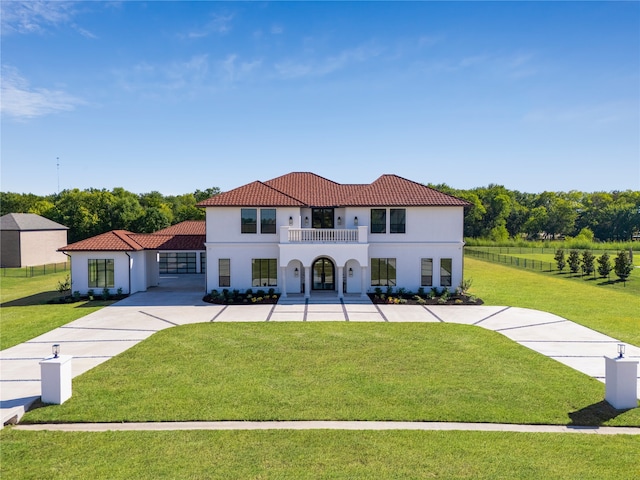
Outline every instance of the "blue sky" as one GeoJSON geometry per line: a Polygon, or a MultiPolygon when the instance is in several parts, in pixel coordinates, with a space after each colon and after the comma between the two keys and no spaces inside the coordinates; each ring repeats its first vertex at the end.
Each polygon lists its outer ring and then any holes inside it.
{"type": "Polygon", "coordinates": [[[461,189],[497,184],[522,192],[640,190],[640,3],[636,2],[223,2],[2,2],[1,190],[45,195],[67,188],[124,188],[137,194],[154,190],[176,195],[214,186],[226,190],[257,180],[266,180],[293,171],[311,171],[341,183],[367,183],[388,172],[423,183],[444,183],[461,189]]]}

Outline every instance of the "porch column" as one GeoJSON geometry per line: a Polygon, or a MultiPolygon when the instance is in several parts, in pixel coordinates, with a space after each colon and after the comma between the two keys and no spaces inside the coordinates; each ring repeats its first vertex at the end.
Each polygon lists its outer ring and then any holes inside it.
{"type": "Polygon", "coordinates": [[[343,279],[344,267],[340,266],[338,268],[337,283],[338,281],[338,298],[340,299],[344,298],[343,279]]]}
{"type": "Polygon", "coordinates": [[[366,298],[367,296],[367,288],[368,290],[367,283],[368,285],[367,278],[368,277],[367,272],[368,268],[366,266],[362,266],[361,269],[361,297],[366,298]]]}
{"type": "Polygon", "coordinates": [[[282,281],[281,296],[283,298],[287,298],[287,290],[286,271],[286,267],[281,267],[281,277],[282,281]]]}
{"type": "Polygon", "coordinates": [[[310,298],[311,284],[311,266],[304,266],[305,286],[304,298],[310,298]]]}

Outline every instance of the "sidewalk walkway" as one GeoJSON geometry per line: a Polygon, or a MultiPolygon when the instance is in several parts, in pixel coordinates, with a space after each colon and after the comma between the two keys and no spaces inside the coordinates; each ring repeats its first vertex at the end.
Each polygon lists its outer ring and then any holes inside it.
{"type": "MultiPolygon", "coordinates": [[[[119,354],[159,331],[173,326],[202,322],[320,321],[379,322],[445,322],[480,326],[500,333],[525,346],[603,382],[605,366],[603,356],[616,356],[619,341],[552,314],[528,309],[499,306],[437,306],[375,305],[363,302],[359,296],[351,302],[348,296],[341,303],[293,303],[290,299],[287,304],[227,306],[206,304],[201,301],[202,293],[190,291],[174,291],[158,288],[128,298],[26,342],[0,352],[0,410],[3,425],[9,422],[16,422],[40,395],[40,361],[51,353],[51,344],[61,344],[61,354],[73,356],[72,373],[75,377],[119,354]]],[[[640,359],[640,348],[627,344],[626,357],[640,359]]]]}
{"type": "Polygon", "coordinates": [[[374,421],[270,421],[260,422],[238,421],[217,422],[157,422],[135,423],[98,423],[17,425],[13,429],[35,431],[94,432],[117,431],[164,431],[187,430],[349,430],[410,430],[433,431],[480,431],[554,433],[573,433],[611,435],[621,434],[630,435],[640,435],[640,428],[632,427],[592,427],[552,425],[528,425],[506,424],[474,423],[420,422],[374,421]]]}

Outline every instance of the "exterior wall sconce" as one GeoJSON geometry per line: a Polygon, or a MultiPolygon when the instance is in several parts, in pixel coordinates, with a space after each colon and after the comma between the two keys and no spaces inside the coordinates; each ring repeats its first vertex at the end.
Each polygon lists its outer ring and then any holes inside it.
{"type": "Polygon", "coordinates": [[[348,270],[348,275],[349,277],[353,277],[353,268],[350,267],[348,270]]]}
{"type": "Polygon", "coordinates": [[[339,216],[337,220],[338,225],[342,225],[342,220],[340,216],[339,216]]]}
{"type": "Polygon", "coordinates": [[[625,344],[618,344],[618,358],[622,358],[624,357],[625,349],[625,344]]]}
{"type": "Polygon", "coordinates": [[[58,344],[53,344],[52,347],[52,351],[54,358],[58,358],[60,351],[60,345],[58,344]]]}
{"type": "Polygon", "coordinates": [[[293,219],[291,215],[289,218],[289,226],[292,226],[293,224],[293,219]]]}
{"type": "Polygon", "coordinates": [[[305,218],[305,226],[308,226],[309,222],[309,218],[307,215],[305,218]]]}
{"type": "Polygon", "coordinates": [[[354,225],[357,226],[358,226],[358,218],[356,215],[354,218],[354,225]]]}
{"type": "Polygon", "coordinates": [[[294,270],[294,275],[297,279],[299,276],[299,269],[296,267],[294,270]]]}

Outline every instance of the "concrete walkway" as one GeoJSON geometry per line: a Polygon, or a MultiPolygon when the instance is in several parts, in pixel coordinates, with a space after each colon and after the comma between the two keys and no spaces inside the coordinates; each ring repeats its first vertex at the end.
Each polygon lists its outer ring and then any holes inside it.
{"type": "MultiPolygon", "coordinates": [[[[75,377],[119,354],[161,330],[180,325],[203,322],[318,321],[383,322],[441,322],[474,325],[496,331],[525,346],[599,380],[604,381],[604,356],[615,356],[619,341],[552,314],[528,309],[499,306],[437,306],[375,305],[363,302],[360,296],[346,296],[344,303],[318,296],[323,303],[304,302],[289,298],[286,304],[221,306],[202,303],[202,292],[186,286],[180,289],[170,285],[135,294],[128,298],[26,342],[0,352],[0,411],[3,425],[9,422],[15,423],[40,395],[40,361],[51,353],[52,343],[61,344],[61,354],[73,356],[72,373],[75,377]]],[[[640,359],[640,347],[627,345],[626,357],[640,359]]]]}
{"type": "Polygon", "coordinates": [[[640,428],[632,427],[594,427],[551,425],[531,425],[476,423],[367,421],[267,421],[261,422],[239,421],[219,421],[217,422],[156,422],[134,423],[99,423],[18,425],[13,428],[20,430],[39,431],[89,432],[122,431],[164,431],[187,430],[341,430],[410,430],[433,431],[483,431],[506,432],[563,433],[573,433],[611,435],[621,434],[630,435],[640,435],[640,428]]]}

